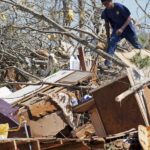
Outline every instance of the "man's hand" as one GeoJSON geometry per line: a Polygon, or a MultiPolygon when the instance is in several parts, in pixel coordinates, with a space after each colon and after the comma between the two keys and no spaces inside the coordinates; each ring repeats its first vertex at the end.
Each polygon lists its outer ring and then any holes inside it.
{"type": "Polygon", "coordinates": [[[131,20],[131,17],[129,16],[121,28],[116,31],[116,35],[120,36],[122,34],[124,30],[129,24],[131,20]]]}
{"type": "Polygon", "coordinates": [[[116,35],[120,36],[123,32],[124,30],[121,28],[116,31],[116,35]]]}

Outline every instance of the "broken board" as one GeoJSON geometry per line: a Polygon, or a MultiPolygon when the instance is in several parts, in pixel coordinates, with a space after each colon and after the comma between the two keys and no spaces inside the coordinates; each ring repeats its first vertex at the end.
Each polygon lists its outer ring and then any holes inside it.
{"type": "Polygon", "coordinates": [[[82,113],[87,112],[93,108],[95,107],[95,103],[93,99],[88,101],[78,105],[73,108],[73,112],[78,113],[82,113]]]}
{"type": "Polygon", "coordinates": [[[58,83],[73,84],[74,85],[82,82],[86,80],[87,80],[87,79],[92,77],[92,73],[90,72],[74,71],[76,72],[74,72],[63,78],[56,82],[58,83]]]}
{"type": "MultiPolygon", "coordinates": [[[[40,91],[45,88],[50,86],[51,85],[47,85],[43,84],[45,85],[30,85],[15,92],[7,96],[3,97],[3,98],[7,103],[12,104],[16,103],[20,101],[28,96],[40,91]]],[[[61,70],[56,73],[51,75],[44,79],[42,80],[45,82],[54,83],[63,78],[74,72],[73,70],[61,70]]]]}
{"type": "Polygon", "coordinates": [[[55,112],[57,113],[53,113],[43,117],[43,118],[40,119],[35,121],[34,120],[30,120],[29,123],[31,131],[32,138],[33,137],[52,137],[54,136],[66,127],[66,123],[62,120],[62,117],[61,112],[55,112]]]}

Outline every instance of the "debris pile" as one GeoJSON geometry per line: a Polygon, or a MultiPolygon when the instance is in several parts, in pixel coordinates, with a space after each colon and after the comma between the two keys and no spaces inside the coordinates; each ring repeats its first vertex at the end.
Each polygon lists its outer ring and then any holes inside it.
{"type": "MultiPolygon", "coordinates": [[[[130,68],[125,71],[121,71],[114,79],[114,72],[108,74],[111,76],[112,81],[107,77],[101,83],[99,80],[100,76],[95,76],[95,72],[71,70],[61,70],[43,79],[41,84],[29,85],[14,92],[8,94],[4,94],[0,101],[0,116],[1,114],[0,123],[0,132],[1,130],[0,138],[3,139],[0,143],[1,149],[9,149],[13,147],[20,149],[24,148],[25,149],[70,149],[70,147],[73,149],[94,149],[98,148],[105,149],[128,149],[132,148],[137,149],[142,146],[144,147],[149,146],[142,141],[141,137],[145,136],[144,140],[149,137],[143,134],[143,132],[149,132],[143,127],[139,125],[148,126],[150,122],[149,118],[150,114],[149,107],[149,96],[150,92],[149,88],[145,86],[137,90],[132,91],[127,94],[123,94],[126,92],[132,87],[136,86],[145,80],[139,70],[130,68]],[[139,126],[139,132],[140,138],[138,138],[138,126],[139,126]]],[[[99,73],[104,76],[104,72],[108,73],[106,69],[99,73]]]]}
{"type": "MultiPolygon", "coordinates": [[[[86,149],[84,150],[93,149],[140,149],[141,145],[145,149],[149,146],[148,137],[149,139],[148,127],[150,124],[150,90],[148,85],[149,81],[149,75],[144,67],[139,70],[134,63],[133,58],[135,55],[139,54],[139,50],[133,50],[130,52],[124,52],[116,51],[115,56],[116,54],[117,59],[113,59],[113,65],[109,68],[104,68],[102,64],[103,58],[95,53],[92,58],[89,54],[89,52],[84,53],[83,49],[79,47],[79,56],[70,55],[75,60],[70,62],[70,69],[63,69],[53,73],[53,67],[56,61],[53,55],[46,55],[50,60],[47,64],[47,68],[44,68],[38,72],[43,78],[37,77],[15,67],[9,67],[5,74],[5,80],[7,83],[11,83],[11,87],[2,87],[0,90],[2,94],[0,94],[0,137],[0,147],[5,150],[6,149],[22,150],[22,148],[26,150],[31,149],[42,150],[49,149],[86,149]],[[118,59],[122,60],[121,64],[118,59]],[[32,78],[32,82],[28,81],[32,78]],[[11,92],[9,88],[13,89],[11,92]],[[115,65],[117,63],[120,65],[115,65]]],[[[140,55],[144,58],[150,55],[146,50],[142,50],[140,55]]],[[[100,42],[97,47],[101,49],[105,49],[105,44],[100,42]]],[[[39,51],[40,55],[43,51],[39,51]]]]}

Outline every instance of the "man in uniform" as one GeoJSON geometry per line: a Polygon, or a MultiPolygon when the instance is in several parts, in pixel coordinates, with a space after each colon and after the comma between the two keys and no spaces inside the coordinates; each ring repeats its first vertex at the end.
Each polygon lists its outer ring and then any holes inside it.
{"type": "MultiPolygon", "coordinates": [[[[113,3],[112,0],[101,0],[103,5],[105,6],[105,10],[102,13],[101,18],[105,20],[105,25],[107,37],[108,46],[107,49],[107,53],[113,56],[115,51],[116,46],[119,41],[124,38],[132,44],[135,48],[139,49],[143,48],[142,47],[138,41],[137,35],[136,34],[135,29],[132,23],[131,24],[131,19],[130,14],[131,14],[128,8],[123,5],[119,3],[113,3]],[[110,24],[112,28],[112,33],[110,36],[110,24]]],[[[105,60],[105,65],[107,66],[111,66],[111,61],[109,60],[105,60]]]]}

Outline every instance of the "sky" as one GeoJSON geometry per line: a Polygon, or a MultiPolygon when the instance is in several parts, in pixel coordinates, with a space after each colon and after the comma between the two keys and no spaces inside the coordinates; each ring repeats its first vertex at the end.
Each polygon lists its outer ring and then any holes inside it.
{"type": "MultiPolygon", "coordinates": [[[[139,18],[143,18],[144,15],[144,13],[140,10],[142,9],[138,8],[138,6],[135,1],[136,0],[115,0],[113,1],[121,3],[128,7],[131,13],[131,16],[135,19],[140,21],[141,22],[146,21],[143,19],[143,20],[139,18]]],[[[149,0],[138,0],[139,4],[144,8],[145,8],[146,4],[148,1],[149,0]]],[[[150,3],[148,9],[147,7],[147,11],[150,15],[150,3]]],[[[149,20],[147,16],[147,21],[150,25],[150,18],[149,20]]]]}

